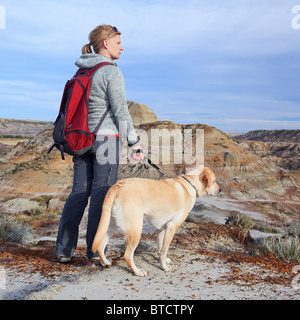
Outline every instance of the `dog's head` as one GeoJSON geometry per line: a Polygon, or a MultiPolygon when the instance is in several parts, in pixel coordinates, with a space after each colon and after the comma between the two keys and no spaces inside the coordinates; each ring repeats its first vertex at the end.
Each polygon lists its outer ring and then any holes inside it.
{"type": "Polygon", "coordinates": [[[190,171],[187,175],[191,177],[195,183],[195,185],[197,188],[197,196],[200,197],[205,194],[211,195],[213,196],[217,195],[220,191],[221,190],[219,186],[216,181],[216,178],[212,170],[207,167],[201,166],[190,171]]]}
{"type": "Polygon", "coordinates": [[[199,176],[199,179],[202,184],[203,188],[203,192],[204,191],[209,195],[215,196],[216,195],[220,192],[220,188],[216,181],[216,178],[212,170],[206,167],[205,166],[202,172],[199,176]]]}

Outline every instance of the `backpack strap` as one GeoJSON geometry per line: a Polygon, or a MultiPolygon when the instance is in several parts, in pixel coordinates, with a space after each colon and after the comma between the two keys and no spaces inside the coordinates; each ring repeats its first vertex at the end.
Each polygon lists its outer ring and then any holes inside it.
{"type": "Polygon", "coordinates": [[[87,69],[79,68],[75,75],[76,76],[77,76],[81,73],[83,74],[87,74],[92,78],[95,72],[100,68],[106,65],[113,65],[114,67],[114,64],[107,62],[104,62],[100,63],[94,66],[93,68],[87,69]]]}
{"type": "Polygon", "coordinates": [[[91,78],[92,78],[95,72],[100,68],[106,65],[110,65],[114,66],[114,64],[107,62],[102,62],[90,69],[89,70],[89,74],[91,78]]]}
{"type": "Polygon", "coordinates": [[[62,145],[58,143],[54,143],[49,149],[47,153],[47,154],[51,154],[50,153],[54,147],[57,147],[61,153],[61,156],[62,160],[65,160],[64,154],[64,150],[62,145]]]}
{"type": "Polygon", "coordinates": [[[110,104],[107,109],[101,118],[100,121],[93,132],[93,133],[96,137],[98,131],[106,117],[109,112],[111,108],[110,104]]]}

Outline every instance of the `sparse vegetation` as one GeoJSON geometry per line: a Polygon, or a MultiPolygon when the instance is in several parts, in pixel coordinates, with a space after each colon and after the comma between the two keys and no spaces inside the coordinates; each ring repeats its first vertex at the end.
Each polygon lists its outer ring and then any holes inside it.
{"type": "Polygon", "coordinates": [[[228,146],[223,143],[214,143],[215,146],[220,146],[227,149],[228,148],[230,147],[228,146]]]}
{"type": "Polygon", "coordinates": [[[0,138],[6,138],[21,139],[27,139],[31,138],[30,136],[16,135],[0,135],[0,138]]]}
{"type": "Polygon", "coordinates": [[[42,214],[43,212],[44,211],[38,208],[33,208],[31,209],[27,211],[26,210],[26,214],[32,217],[36,217],[42,214]]]}
{"type": "Polygon", "coordinates": [[[293,261],[300,261],[300,240],[298,237],[288,236],[284,236],[286,237],[279,238],[271,237],[266,239],[259,245],[259,249],[262,254],[270,254],[268,253],[274,254],[275,257],[286,260],[293,261]]]}
{"type": "Polygon", "coordinates": [[[17,198],[13,195],[8,195],[10,196],[7,196],[0,201],[4,202],[2,203],[12,200],[17,198]]]}
{"type": "MultiPolygon", "coordinates": [[[[294,223],[287,228],[287,234],[282,237],[269,237],[263,240],[257,244],[251,250],[253,254],[261,254],[266,255],[271,253],[277,258],[290,261],[300,261],[300,223],[294,223]]],[[[227,219],[227,223],[238,227],[244,230],[245,236],[250,229],[256,228],[260,231],[267,233],[279,234],[281,232],[276,228],[262,225],[258,226],[256,224],[251,218],[246,215],[242,214],[238,212],[233,212],[227,219]]]]}
{"type": "MultiPolygon", "coordinates": [[[[256,247],[257,251],[258,249],[257,254],[273,254],[277,258],[289,261],[295,261],[300,262],[300,223],[295,222],[290,225],[286,230],[286,234],[281,237],[269,237],[260,242],[256,247]]],[[[277,228],[266,227],[262,231],[269,233],[280,233],[277,228]]]]}
{"type": "Polygon", "coordinates": [[[32,230],[28,225],[23,223],[23,224],[19,223],[10,217],[5,216],[1,216],[0,219],[0,239],[4,242],[9,242],[20,243],[22,244],[31,241],[33,237],[32,230]]]}
{"type": "Polygon", "coordinates": [[[54,223],[54,222],[58,222],[61,214],[61,211],[52,210],[39,208],[31,208],[33,209],[22,211],[20,211],[15,217],[17,222],[22,224],[24,223],[28,225],[34,230],[39,227],[54,223]]]}
{"type": "Polygon", "coordinates": [[[257,230],[262,232],[267,233],[279,234],[280,232],[280,230],[274,227],[272,227],[266,224],[262,224],[257,227],[257,230]]]}
{"type": "Polygon", "coordinates": [[[17,163],[13,171],[13,173],[15,173],[19,171],[22,171],[26,169],[31,169],[36,171],[43,170],[44,170],[44,168],[41,162],[37,159],[33,160],[24,162],[17,163]]]}
{"type": "Polygon", "coordinates": [[[65,202],[67,200],[68,196],[69,195],[63,195],[65,196],[60,196],[59,199],[60,201],[65,202]]]}
{"type": "Polygon", "coordinates": [[[296,223],[292,223],[288,228],[288,234],[299,239],[300,239],[300,222],[294,222],[296,223]]]}
{"type": "Polygon", "coordinates": [[[245,231],[246,233],[250,230],[256,226],[256,223],[248,216],[244,214],[241,214],[238,212],[233,211],[231,215],[227,218],[227,220],[226,224],[231,224],[235,226],[239,227],[245,231]]]}
{"type": "Polygon", "coordinates": [[[54,196],[50,195],[41,195],[41,196],[31,199],[31,201],[37,201],[39,204],[48,208],[49,202],[54,196]]]}

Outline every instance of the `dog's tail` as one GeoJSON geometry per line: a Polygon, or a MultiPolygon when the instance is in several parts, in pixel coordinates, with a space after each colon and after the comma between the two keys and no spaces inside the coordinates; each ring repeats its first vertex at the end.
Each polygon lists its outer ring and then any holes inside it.
{"type": "Polygon", "coordinates": [[[107,233],[110,223],[112,207],[114,203],[117,193],[118,186],[114,186],[109,189],[109,190],[107,194],[103,203],[102,209],[102,213],[99,225],[93,241],[92,250],[95,254],[96,253],[100,246],[104,238],[107,233]]]}

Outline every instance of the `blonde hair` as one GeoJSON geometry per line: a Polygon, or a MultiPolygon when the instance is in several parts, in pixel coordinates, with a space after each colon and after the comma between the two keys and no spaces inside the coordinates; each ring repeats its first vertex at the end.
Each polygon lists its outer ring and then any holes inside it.
{"type": "Polygon", "coordinates": [[[110,25],[102,25],[98,26],[90,32],[88,39],[89,39],[90,43],[83,46],[82,50],[82,54],[88,54],[92,53],[92,46],[95,53],[98,53],[102,44],[105,39],[109,39],[116,35],[116,34],[121,35],[121,32],[118,31],[117,28],[110,25]]]}

